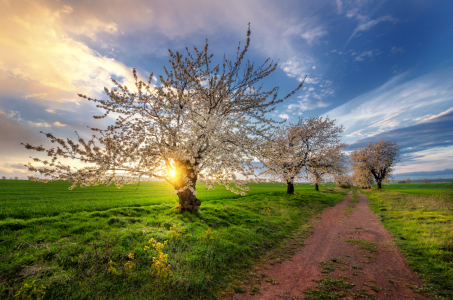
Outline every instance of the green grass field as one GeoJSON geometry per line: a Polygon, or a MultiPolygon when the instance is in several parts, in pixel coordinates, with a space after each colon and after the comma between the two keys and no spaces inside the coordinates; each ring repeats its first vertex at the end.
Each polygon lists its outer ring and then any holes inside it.
{"type": "Polygon", "coordinates": [[[243,279],[252,264],[266,253],[290,241],[312,216],[341,200],[348,191],[334,191],[321,187],[321,192],[315,192],[313,185],[301,184],[295,186],[296,196],[286,195],[286,187],[279,184],[250,184],[251,190],[248,196],[242,197],[231,193],[220,187],[206,192],[202,185],[197,186],[198,198],[202,200],[201,210],[195,214],[175,212],[176,198],[170,186],[156,182],[141,183],[139,187],[127,186],[119,190],[114,187],[93,187],[68,191],[66,182],[52,182],[47,184],[25,181],[0,180],[0,299],[9,299],[215,299],[220,290],[237,290],[238,281],[243,279]],[[160,252],[153,247],[152,239],[165,245],[160,252]]]}
{"type": "MultiPolygon", "coordinates": [[[[60,181],[50,182],[46,184],[21,180],[0,180],[0,221],[7,218],[20,219],[27,219],[58,215],[64,213],[75,213],[84,211],[88,212],[108,210],[113,208],[146,206],[177,201],[178,197],[173,193],[173,189],[169,184],[162,182],[143,182],[138,185],[126,185],[120,189],[116,188],[113,184],[108,187],[100,186],[85,188],[78,188],[71,191],[67,189],[71,184],[67,182],[60,181]]],[[[229,192],[224,187],[220,186],[213,190],[207,191],[203,184],[197,184],[198,198],[205,202],[209,202],[227,199],[243,199],[240,195],[229,192]]],[[[285,192],[287,187],[280,184],[262,184],[258,186],[253,183],[249,183],[251,188],[247,195],[251,196],[265,194],[269,192],[285,192]]],[[[301,188],[308,190],[315,189],[310,184],[301,184],[301,188]]]]}
{"type": "Polygon", "coordinates": [[[385,191],[401,192],[401,193],[414,195],[421,196],[426,196],[437,195],[446,193],[450,196],[446,198],[451,200],[453,196],[453,183],[412,183],[408,184],[388,184],[384,185],[385,191]]]}
{"type": "Polygon", "coordinates": [[[432,183],[430,184],[397,184],[385,185],[383,192],[371,191],[365,191],[370,201],[370,207],[380,218],[384,226],[394,235],[397,244],[403,252],[413,270],[422,275],[427,283],[425,287],[413,287],[417,289],[428,292],[434,292],[448,299],[453,299],[453,183],[432,183]]]}

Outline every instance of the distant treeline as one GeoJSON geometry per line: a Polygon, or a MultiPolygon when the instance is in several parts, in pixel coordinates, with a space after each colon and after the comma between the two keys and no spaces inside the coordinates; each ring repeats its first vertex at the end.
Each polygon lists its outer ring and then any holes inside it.
{"type": "Polygon", "coordinates": [[[394,183],[444,183],[453,182],[453,178],[445,178],[429,179],[419,178],[421,179],[416,179],[410,180],[412,179],[400,180],[394,180],[390,182],[394,183]]]}

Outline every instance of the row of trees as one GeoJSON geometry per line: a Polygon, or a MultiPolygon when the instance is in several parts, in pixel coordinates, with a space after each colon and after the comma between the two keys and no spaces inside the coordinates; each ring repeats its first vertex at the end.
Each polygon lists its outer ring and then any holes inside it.
{"type": "Polygon", "coordinates": [[[345,172],[345,156],[340,150],[348,145],[340,142],[340,135],[344,128],[335,126],[334,121],[327,118],[316,117],[305,119],[300,118],[297,123],[275,128],[259,139],[256,144],[256,149],[254,152],[257,157],[263,164],[263,170],[260,175],[281,181],[287,184],[287,194],[294,194],[294,182],[298,180],[309,180],[315,185],[315,189],[319,191],[318,184],[323,183],[326,176],[337,176],[345,172]]]}
{"type": "MultiPolygon", "coordinates": [[[[208,43],[202,51],[194,47],[193,53],[186,48],[186,56],[169,50],[171,70],[164,67],[165,76],[159,76],[159,85],[152,85],[153,78],[157,80],[152,73],[147,81],[141,80],[134,68],[135,89],[131,90],[113,79],[114,89],[104,89],[107,96],[105,100],[91,98],[81,94],[79,96],[94,103],[106,113],[93,118],[102,119],[113,113],[117,116],[114,124],[105,129],[91,128],[94,134],[88,141],[79,136],[77,140],[65,139],[41,132],[57,147],[47,148],[26,143],[25,148],[45,153],[49,159],[32,158],[42,166],[26,165],[28,169],[41,175],[28,179],[45,182],[52,180],[66,180],[72,183],[71,188],[114,184],[119,188],[126,184],[136,183],[145,178],[164,180],[171,184],[179,198],[179,206],[182,211],[198,210],[201,202],[196,196],[196,181],[203,181],[208,189],[220,184],[235,193],[245,195],[247,180],[256,179],[257,173],[270,179],[280,179],[288,185],[287,193],[294,194],[294,180],[310,178],[317,188],[326,175],[336,176],[345,172],[345,159],[341,149],[347,145],[340,142],[340,135],[344,128],[335,126],[334,120],[320,118],[300,119],[297,123],[284,126],[280,123],[267,117],[277,104],[287,99],[303,86],[303,81],[292,91],[283,98],[277,98],[278,87],[265,91],[258,83],[276,70],[277,64],[268,59],[262,65],[257,66],[244,58],[250,44],[250,27],[245,46],[238,48],[235,62],[224,58],[216,66],[212,61],[213,55],[208,54],[208,43]],[[66,159],[78,160],[85,166],[80,168],[65,164],[66,159]],[[257,157],[263,164],[262,170],[256,170],[252,162],[257,157]]],[[[369,171],[380,178],[385,176],[357,159],[357,170],[369,171]]]]}
{"type": "MultiPolygon", "coordinates": [[[[6,180],[7,177],[6,176],[2,176],[2,180],[6,180]]],[[[15,180],[18,180],[18,177],[14,177],[15,180]]],[[[12,177],[11,176],[10,180],[14,179],[12,177]]]]}

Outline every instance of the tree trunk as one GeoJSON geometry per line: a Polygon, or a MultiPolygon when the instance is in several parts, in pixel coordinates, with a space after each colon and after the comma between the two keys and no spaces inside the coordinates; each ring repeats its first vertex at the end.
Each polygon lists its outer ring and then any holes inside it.
{"type": "Polygon", "coordinates": [[[377,182],[378,190],[381,190],[382,189],[382,185],[381,182],[377,182]]]}
{"type": "Polygon", "coordinates": [[[315,190],[318,191],[319,191],[319,188],[317,182],[315,185],[315,190]]]}
{"type": "Polygon", "coordinates": [[[177,193],[179,200],[179,209],[183,212],[188,211],[190,212],[197,211],[201,205],[201,201],[194,195],[193,191],[196,189],[197,175],[193,170],[193,166],[188,161],[184,162],[178,161],[176,162],[177,176],[173,183],[175,190],[183,190],[177,193]],[[190,180],[185,181],[183,177],[190,178],[190,180]],[[192,192],[189,187],[192,187],[192,192]]]}
{"type": "Polygon", "coordinates": [[[289,194],[293,195],[294,193],[294,184],[289,182],[287,182],[287,194],[289,194]]]}
{"type": "Polygon", "coordinates": [[[181,192],[177,193],[177,194],[179,198],[179,207],[183,213],[185,211],[190,211],[190,212],[198,210],[202,202],[198,199],[196,197],[192,192],[191,190],[187,188],[181,192]]]}

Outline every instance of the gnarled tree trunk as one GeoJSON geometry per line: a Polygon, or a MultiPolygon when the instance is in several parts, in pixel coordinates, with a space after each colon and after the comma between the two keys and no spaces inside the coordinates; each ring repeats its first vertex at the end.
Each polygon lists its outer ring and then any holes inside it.
{"type": "Polygon", "coordinates": [[[315,185],[315,190],[318,191],[319,191],[319,187],[317,183],[315,185]]]}
{"type": "Polygon", "coordinates": [[[181,192],[177,193],[177,194],[179,198],[179,208],[180,208],[182,212],[187,211],[197,211],[201,205],[201,201],[198,199],[196,197],[191,190],[187,188],[181,192]]]}
{"type": "Polygon", "coordinates": [[[287,194],[292,194],[293,196],[294,192],[294,184],[291,182],[287,182],[287,194]]]}
{"type": "Polygon", "coordinates": [[[381,190],[382,189],[382,185],[381,182],[377,182],[378,190],[381,190]]]}
{"type": "Polygon", "coordinates": [[[184,190],[177,192],[179,200],[179,208],[182,212],[187,211],[193,212],[198,210],[202,202],[196,197],[193,192],[196,188],[197,177],[197,173],[193,171],[193,167],[188,162],[184,163],[177,163],[177,177],[173,184],[175,190],[184,190]],[[192,186],[192,190],[188,188],[192,186]],[[184,179],[185,176],[186,182],[184,179]]]}

